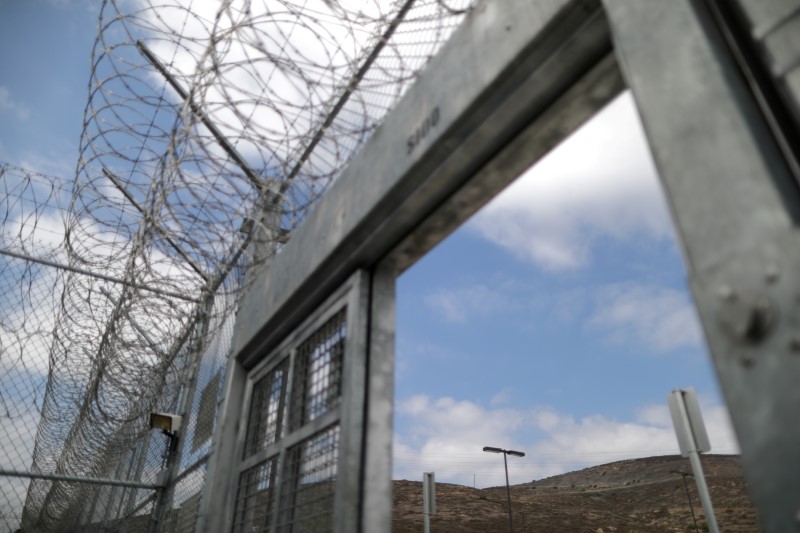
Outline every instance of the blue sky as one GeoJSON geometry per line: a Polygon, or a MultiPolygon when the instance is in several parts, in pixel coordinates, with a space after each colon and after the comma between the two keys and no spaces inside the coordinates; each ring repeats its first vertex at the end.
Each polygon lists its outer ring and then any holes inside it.
{"type": "Polygon", "coordinates": [[[686,273],[668,211],[630,94],[623,94],[525,174],[398,280],[396,476],[417,479],[416,471],[436,470],[438,479],[482,486],[503,483],[503,468],[497,456],[480,453],[484,445],[527,451],[526,459],[511,458],[512,482],[520,482],[610,460],[678,452],[664,397],[675,387],[694,387],[699,393],[715,453],[734,453],[736,447],[687,288],[686,273]]]}
{"type": "Polygon", "coordinates": [[[43,172],[64,176],[74,172],[77,158],[84,109],[88,94],[91,48],[97,33],[99,2],[87,0],[1,0],[0,5],[0,160],[43,172]]]}
{"type": "MultiPolygon", "coordinates": [[[[398,280],[396,419],[396,478],[420,479],[423,471],[437,471],[437,480],[486,486],[503,482],[500,458],[479,451],[485,444],[527,451],[525,459],[510,458],[513,483],[616,459],[678,452],[665,402],[671,388],[693,386],[698,390],[715,453],[733,453],[736,448],[686,287],[686,275],[669,217],[629,96],[624,94],[577,136],[562,145],[398,280]]],[[[98,2],[86,0],[4,0],[0,2],[0,161],[68,178],[74,173],[89,78],[89,58],[97,28],[98,2]]]]}

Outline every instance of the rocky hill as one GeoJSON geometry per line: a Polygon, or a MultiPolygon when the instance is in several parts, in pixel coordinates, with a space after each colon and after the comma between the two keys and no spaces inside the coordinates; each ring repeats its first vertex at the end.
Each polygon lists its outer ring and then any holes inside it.
{"type": "MultiPolygon", "coordinates": [[[[679,456],[661,456],[610,463],[511,487],[514,532],[639,533],[694,532],[694,524],[682,478],[670,470],[691,471],[688,460],[679,456]]],[[[505,486],[480,489],[458,485],[437,483],[437,514],[431,520],[431,533],[499,533],[508,531],[507,499],[505,486]]],[[[702,460],[720,531],[734,533],[759,531],[755,509],[745,490],[746,483],[736,456],[706,455],[702,460]]],[[[394,481],[394,504],[393,533],[417,533],[423,530],[421,481],[394,481]]],[[[703,510],[692,478],[688,478],[691,498],[701,531],[705,531],[703,510]]]]}

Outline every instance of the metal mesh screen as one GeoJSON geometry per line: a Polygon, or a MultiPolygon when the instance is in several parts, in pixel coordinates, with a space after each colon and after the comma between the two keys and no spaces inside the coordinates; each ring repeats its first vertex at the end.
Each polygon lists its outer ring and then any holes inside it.
{"type": "Polygon", "coordinates": [[[245,471],[240,475],[234,522],[234,532],[251,533],[264,532],[268,531],[271,524],[277,457],[275,457],[261,463],[252,468],[245,471]]]}
{"type": "Polygon", "coordinates": [[[286,394],[288,367],[288,357],[253,386],[252,396],[248,420],[244,456],[246,458],[274,443],[281,436],[286,400],[286,394]]]}
{"type": "Polygon", "coordinates": [[[322,533],[332,531],[337,469],[339,434],[338,424],[313,436],[287,451],[284,465],[278,531],[313,533],[322,533]]]}
{"type": "Polygon", "coordinates": [[[191,452],[195,452],[207,442],[212,436],[219,392],[220,391],[222,372],[218,371],[201,390],[195,430],[192,439],[192,447],[191,452]]]}
{"type": "Polygon", "coordinates": [[[166,470],[168,487],[160,500],[161,508],[158,519],[163,526],[163,531],[180,533],[194,531],[205,481],[208,460],[212,451],[213,441],[211,437],[222,392],[222,378],[233,338],[234,317],[227,316],[221,325],[210,325],[216,333],[200,351],[185,375],[183,404],[178,409],[183,415],[182,437],[166,470]]]}
{"type": "MultiPolygon", "coordinates": [[[[46,389],[49,366],[49,351],[54,342],[53,327],[67,273],[27,259],[31,257],[43,262],[60,260],[65,254],[63,243],[65,227],[63,219],[64,207],[69,201],[71,182],[54,176],[49,176],[0,162],[0,252],[0,343],[0,471],[27,471],[31,463],[35,439],[46,389]]],[[[30,484],[30,479],[0,475],[0,531],[13,531],[20,527],[23,507],[30,484]]]]}
{"type": "Polygon", "coordinates": [[[205,463],[184,473],[181,479],[175,483],[165,526],[159,530],[171,533],[193,533],[199,511],[206,472],[205,463]]]}
{"type": "Polygon", "coordinates": [[[335,416],[329,420],[316,420],[323,415],[332,412],[341,404],[347,323],[347,305],[340,308],[292,345],[284,347],[266,360],[273,366],[264,373],[256,369],[253,379],[244,444],[243,461],[260,452],[274,445],[275,455],[252,467],[246,461],[247,469],[240,471],[234,523],[234,531],[272,531],[273,522],[278,524],[277,531],[330,531],[333,525],[333,508],[336,490],[336,476],[339,451],[339,422],[335,416]],[[287,413],[295,423],[285,430],[282,422],[287,413]],[[291,397],[287,399],[288,375],[292,375],[291,397]],[[279,505],[274,511],[276,497],[279,505]]]}
{"type": "Polygon", "coordinates": [[[294,429],[328,412],[338,406],[340,401],[344,351],[346,334],[346,308],[343,308],[310,336],[297,349],[293,388],[292,417],[294,429]]]}
{"type": "Polygon", "coordinates": [[[152,520],[153,512],[155,508],[155,504],[152,500],[148,500],[129,513],[119,519],[108,524],[108,529],[112,531],[117,531],[127,533],[147,533],[151,532],[152,520]]]}
{"type": "Polygon", "coordinates": [[[15,531],[20,523],[22,506],[28,486],[30,480],[20,478],[10,477],[6,477],[0,480],[0,527],[2,531],[15,531]]]}

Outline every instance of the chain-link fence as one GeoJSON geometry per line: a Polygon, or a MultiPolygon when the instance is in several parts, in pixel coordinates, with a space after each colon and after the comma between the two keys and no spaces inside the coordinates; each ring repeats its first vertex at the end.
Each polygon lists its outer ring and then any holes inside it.
{"type": "Polygon", "coordinates": [[[269,260],[365,141],[466,14],[474,0],[250,1],[137,0],[128,2],[104,0],[92,59],[91,86],[75,179],[67,180],[4,164],[0,165],[0,186],[3,190],[0,236],[0,440],[0,531],[192,531],[197,517],[233,333],[234,309],[253,268],[269,260]],[[148,427],[151,412],[175,413],[184,416],[178,439],[148,427]]]}
{"type": "MultiPolygon", "coordinates": [[[[0,195],[2,223],[0,231],[3,253],[0,257],[0,337],[0,472],[28,471],[32,460],[33,445],[44,399],[48,376],[48,354],[54,341],[53,326],[65,280],[66,272],[46,266],[51,262],[62,260],[65,252],[63,246],[64,225],[61,217],[71,189],[68,181],[3,164],[0,168],[0,195]],[[35,254],[37,262],[22,259],[35,254]]],[[[0,474],[0,531],[12,531],[18,527],[30,479],[0,474]]]]}

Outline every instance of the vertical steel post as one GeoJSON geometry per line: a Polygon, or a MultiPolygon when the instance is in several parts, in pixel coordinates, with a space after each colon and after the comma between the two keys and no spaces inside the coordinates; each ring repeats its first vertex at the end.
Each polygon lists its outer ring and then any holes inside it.
{"type": "Polygon", "coordinates": [[[173,480],[178,473],[185,444],[190,412],[193,402],[201,362],[207,346],[205,339],[208,335],[211,314],[213,310],[216,293],[212,292],[207,295],[201,311],[203,315],[194,324],[195,341],[191,349],[193,353],[188,367],[181,397],[178,403],[178,410],[183,422],[178,435],[170,437],[170,440],[166,464],[164,469],[166,473],[163,480],[164,488],[160,490],[153,513],[154,519],[151,524],[152,533],[164,530],[158,527],[165,523],[169,514],[170,504],[174,491],[173,480]],[[177,438],[179,442],[173,442],[177,438]]]}
{"type": "Polygon", "coordinates": [[[701,463],[699,457],[699,453],[694,432],[693,426],[690,421],[683,395],[684,391],[677,391],[672,394],[679,394],[676,403],[682,421],[683,427],[687,433],[688,447],[687,452],[695,479],[699,495],[709,529],[709,533],[719,533],[719,529],[717,523],[709,491],[705,479],[701,463]]]}
{"type": "Polygon", "coordinates": [[[423,527],[424,533],[430,533],[430,517],[431,513],[430,502],[430,479],[427,473],[423,473],[423,521],[424,519],[423,527]]]}
{"type": "Polygon", "coordinates": [[[507,460],[507,455],[510,454],[520,457],[524,457],[525,453],[520,451],[503,449],[495,447],[483,447],[483,452],[498,453],[503,453],[506,481],[509,523],[509,529],[510,533],[513,533],[513,522],[509,480],[507,460]]]}
{"type": "Polygon", "coordinates": [[[693,508],[693,504],[688,486],[688,483],[686,479],[686,475],[682,475],[685,488],[687,495],[688,502],[690,506],[690,511],[693,519],[693,523],[696,531],[698,530],[698,526],[695,513],[693,508]]]}
{"type": "MultiPolygon", "coordinates": [[[[208,461],[206,480],[200,502],[195,531],[222,531],[232,514],[232,509],[225,507],[228,503],[235,505],[233,493],[235,480],[231,478],[235,463],[236,441],[247,379],[247,372],[237,359],[235,353],[229,352],[226,366],[223,402],[217,414],[212,440],[212,450],[211,455],[216,457],[208,461]],[[228,439],[223,443],[221,435],[229,435],[228,439]]],[[[245,242],[256,244],[248,247],[250,267],[245,274],[245,286],[249,285],[257,276],[259,268],[265,268],[275,251],[275,244],[278,240],[280,220],[280,210],[271,199],[275,198],[274,183],[270,183],[267,188],[263,203],[259,207],[258,219],[251,230],[251,239],[245,242]]],[[[274,514],[273,520],[277,520],[278,513],[274,514]]],[[[244,245],[239,252],[245,252],[244,245]]],[[[284,414],[281,405],[280,416],[284,414]]],[[[279,470],[283,467],[279,461],[279,470]]]]}
{"type": "MultiPolygon", "coordinates": [[[[800,462],[800,425],[796,424],[800,393],[800,343],[798,339],[800,280],[800,234],[797,229],[800,212],[800,189],[754,92],[707,2],[700,0],[603,0],[619,61],[636,102],[658,172],[670,203],[689,269],[688,275],[706,339],[739,442],[743,469],[764,532],[797,531],[800,487],[794,466],[800,462]]],[[[765,15],[777,6],[796,13],[800,1],[757,3],[765,15]]],[[[781,38],[789,58],[800,56],[796,41],[781,38]]],[[[780,19],[759,21],[761,29],[776,28],[780,19]]]]}
{"type": "Polygon", "coordinates": [[[369,326],[368,370],[366,407],[367,415],[364,437],[364,486],[362,531],[390,531],[392,522],[392,447],[393,443],[392,414],[394,406],[394,393],[395,301],[397,271],[395,263],[389,259],[381,262],[371,273],[371,293],[369,326]]]}
{"type": "MultiPolygon", "coordinates": [[[[147,459],[147,454],[149,450],[152,433],[148,433],[140,443],[139,453],[137,459],[136,458],[137,464],[136,469],[132,479],[137,480],[141,480],[147,459]]],[[[139,490],[133,490],[131,493],[129,502],[125,514],[126,516],[130,516],[136,507],[139,490]]]]}
{"type": "Polygon", "coordinates": [[[513,533],[513,527],[512,512],[510,492],[510,488],[508,472],[507,459],[507,452],[503,451],[506,481],[507,492],[508,506],[509,528],[509,532],[513,533]]]}
{"type": "Polygon", "coordinates": [[[698,526],[695,513],[694,514],[693,504],[687,482],[686,477],[692,474],[686,472],[682,472],[677,470],[673,470],[669,472],[682,476],[683,482],[684,484],[688,502],[689,504],[695,530],[698,531],[698,526]]]}
{"type": "Polygon", "coordinates": [[[689,456],[702,505],[706,518],[710,533],[719,533],[719,530],[709,492],[705,479],[698,453],[697,451],[690,451],[689,456]]]}

